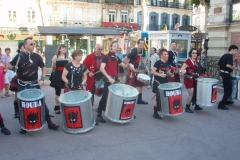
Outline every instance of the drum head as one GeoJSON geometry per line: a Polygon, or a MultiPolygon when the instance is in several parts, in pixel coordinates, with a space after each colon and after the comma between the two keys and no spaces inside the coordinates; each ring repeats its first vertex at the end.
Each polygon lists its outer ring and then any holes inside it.
{"type": "Polygon", "coordinates": [[[161,84],[157,87],[162,90],[167,90],[172,89],[170,90],[174,89],[177,89],[183,86],[182,85],[181,83],[174,82],[170,82],[168,83],[161,84]]]}
{"type": "Polygon", "coordinates": [[[141,73],[140,73],[136,76],[143,79],[144,80],[150,80],[150,77],[148,75],[141,73]]]}
{"type": "Polygon", "coordinates": [[[200,81],[206,83],[218,83],[219,80],[211,78],[197,78],[196,80],[200,82],[200,81]]]}
{"type": "Polygon", "coordinates": [[[92,95],[90,92],[82,90],[77,90],[79,91],[71,91],[64,94],[59,97],[58,99],[60,103],[72,105],[84,102],[90,99],[92,95]]]}
{"type": "Polygon", "coordinates": [[[42,90],[38,89],[26,89],[22,91],[17,94],[18,99],[28,101],[33,101],[38,100],[44,97],[45,95],[45,94],[42,90]]]}
{"type": "Polygon", "coordinates": [[[124,97],[134,97],[138,95],[139,94],[138,90],[133,87],[129,85],[123,84],[113,84],[108,87],[110,92],[111,92],[119,96],[124,97]]]}

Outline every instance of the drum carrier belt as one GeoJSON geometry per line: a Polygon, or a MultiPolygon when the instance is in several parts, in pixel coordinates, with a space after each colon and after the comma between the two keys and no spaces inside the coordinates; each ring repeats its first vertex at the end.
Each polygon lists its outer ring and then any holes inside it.
{"type": "Polygon", "coordinates": [[[17,80],[19,85],[24,86],[31,84],[33,84],[37,82],[37,80],[33,81],[24,81],[19,79],[17,80]]]}

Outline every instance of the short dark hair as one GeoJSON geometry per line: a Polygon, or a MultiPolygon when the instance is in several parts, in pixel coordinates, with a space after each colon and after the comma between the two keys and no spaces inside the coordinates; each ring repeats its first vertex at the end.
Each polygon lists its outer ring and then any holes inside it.
{"type": "Polygon", "coordinates": [[[33,38],[32,37],[28,37],[26,38],[25,38],[23,43],[24,43],[25,46],[27,44],[27,40],[33,40],[33,38]]]}
{"type": "Polygon", "coordinates": [[[169,52],[165,49],[160,49],[159,52],[160,57],[163,53],[164,52],[169,52]]]}
{"type": "Polygon", "coordinates": [[[5,48],[5,53],[7,50],[11,51],[11,49],[9,48],[5,48]]]}
{"type": "Polygon", "coordinates": [[[118,43],[117,41],[113,41],[110,46],[112,49],[113,44],[115,43],[119,44],[118,43]]]}
{"type": "Polygon", "coordinates": [[[232,46],[229,46],[228,51],[230,52],[232,50],[239,49],[238,46],[234,45],[230,45],[232,46]]]}
{"type": "Polygon", "coordinates": [[[156,48],[154,47],[151,48],[155,50],[153,51],[156,52],[156,48]]]}
{"type": "Polygon", "coordinates": [[[193,48],[192,47],[188,54],[189,57],[193,56],[192,55],[192,51],[195,50],[197,51],[197,58],[199,55],[199,53],[197,49],[193,48]]]}
{"type": "Polygon", "coordinates": [[[83,54],[82,50],[77,50],[79,49],[75,50],[74,50],[71,56],[74,60],[75,58],[75,57],[79,55],[83,55],[83,54]]]}
{"type": "Polygon", "coordinates": [[[140,42],[140,41],[144,41],[145,43],[145,40],[141,38],[141,40],[140,38],[137,42],[138,45],[140,42]]]}
{"type": "Polygon", "coordinates": [[[176,41],[171,41],[171,45],[173,43],[177,44],[176,41]]]}

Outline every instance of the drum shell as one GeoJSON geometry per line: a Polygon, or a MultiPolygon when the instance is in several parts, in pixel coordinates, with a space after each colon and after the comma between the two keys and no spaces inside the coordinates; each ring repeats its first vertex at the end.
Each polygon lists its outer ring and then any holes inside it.
{"type": "Polygon", "coordinates": [[[61,109],[62,110],[63,120],[63,129],[65,132],[75,134],[80,133],[84,133],[94,128],[95,124],[92,105],[91,104],[91,99],[92,95],[90,92],[82,90],[78,90],[76,91],[71,91],[61,95],[58,100],[59,100],[61,109]],[[68,119],[73,119],[74,115],[73,113],[77,113],[76,121],[75,123],[71,123],[68,119]],[[70,115],[73,116],[73,117],[68,116],[70,115]]]}
{"type": "Polygon", "coordinates": [[[237,76],[237,99],[240,100],[240,76],[237,76]]]}
{"type": "Polygon", "coordinates": [[[106,117],[113,122],[120,123],[128,123],[132,121],[134,117],[133,115],[134,109],[134,108],[138,94],[139,94],[138,90],[133,87],[129,85],[123,84],[113,84],[108,87],[109,89],[109,90],[106,107],[105,114],[106,117]],[[117,87],[122,88],[124,91],[124,89],[128,89],[132,91],[128,93],[131,95],[122,95],[118,93],[114,90],[117,87]],[[130,114],[126,115],[123,114],[127,112],[125,112],[127,107],[131,108],[130,109],[130,114]]]}
{"type": "Polygon", "coordinates": [[[160,84],[158,87],[160,97],[158,98],[161,102],[161,110],[164,115],[175,116],[173,115],[178,115],[183,113],[182,96],[182,84],[177,82],[170,82],[168,83],[160,84]],[[174,107],[177,106],[179,107],[174,107]]]}
{"type": "Polygon", "coordinates": [[[37,131],[41,129],[46,125],[45,112],[45,97],[44,99],[45,94],[42,90],[38,89],[25,89],[17,94],[19,107],[19,112],[20,120],[19,118],[20,126],[21,128],[27,131],[37,131]],[[28,123],[31,121],[32,123],[35,119],[36,123],[32,125],[28,123]],[[40,104],[38,105],[34,105],[33,101],[36,104],[40,104]]]}
{"type": "Polygon", "coordinates": [[[217,100],[217,91],[218,81],[217,79],[209,78],[198,78],[196,79],[197,83],[197,87],[196,102],[199,105],[203,106],[210,107],[214,106],[217,100]]]}

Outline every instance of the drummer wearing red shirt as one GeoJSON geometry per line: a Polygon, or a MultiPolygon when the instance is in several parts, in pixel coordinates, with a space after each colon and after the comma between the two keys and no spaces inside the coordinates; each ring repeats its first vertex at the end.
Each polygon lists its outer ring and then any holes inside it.
{"type": "Polygon", "coordinates": [[[118,65],[120,65],[125,68],[127,68],[127,65],[125,65],[122,62],[115,54],[117,50],[118,46],[117,42],[113,42],[110,46],[110,51],[107,56],[106,54],[103,58],[102,61],[100,68],[100,70],[105,77],[104,82],[104,88],[102,97],[99,103],[99,105],[97,111],[98,112],[96,120],[99,122],[104,123],[106,123],[102,116],[102,111],[105,111],[108,94],[108,86],[118,81],[118,65]]]}
{"type": "Polygon", "coordinates": [[[102,59],[105,55],[102,53],[101,52],[103,49],[101,44],[96,44],[94,52],[86,56],[85,60],[83,62],[83,66],[84,64],[87,68],[89,72],[87,76],[87,82],[85,83],[89,84],[86,86],[86,90],[91,92],[93,94],[92,99],[92,105],[94,102],[94,94],[96,89],[95,85],[95,81],[98,81],[102,79],[103,78],[103,74],[100,71],[100,67],[102,60],[102,59]]]}

